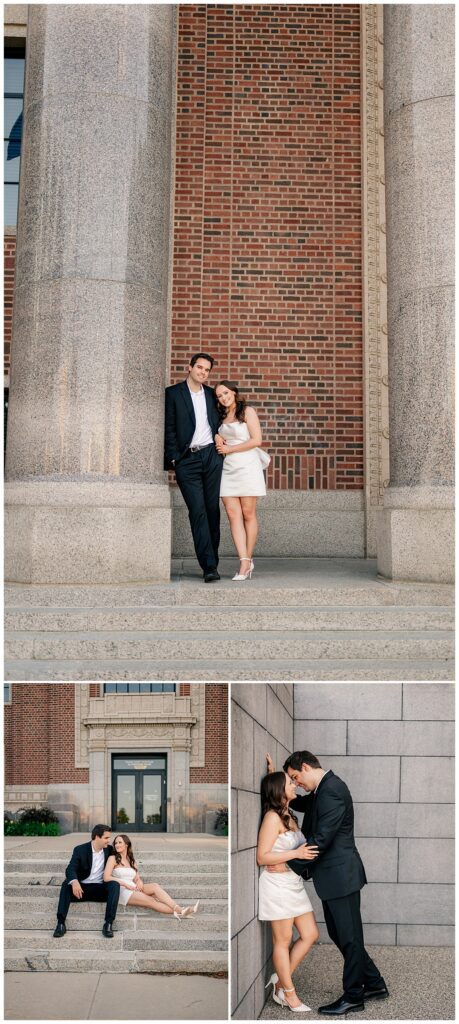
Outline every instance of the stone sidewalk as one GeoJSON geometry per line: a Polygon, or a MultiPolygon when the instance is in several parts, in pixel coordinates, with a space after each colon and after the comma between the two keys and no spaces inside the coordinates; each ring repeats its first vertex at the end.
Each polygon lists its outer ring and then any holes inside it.
{"type": "Polygon", "coordinates": [[[223,979],[199,976],[89,974],[53,973],[26,975],[21,972],[6,974],[4,992],[4,1020],[228,1020],[228,982],[223,979]]]}
{"type": "MultiPolygon", "coordinates": [[[[455,1020],[454,983],[454,949],[450,947],[369,946],[368,950],[384,977],[390,993],[390,998],[366,1003],[364,1012],[350,1014],[348,1019],[354,1019],[361,1024],[365,1020],[455,1020]]],[[[310,955],[295,973],[295,980],[298,994],[312,1009],[312,1013],[296,1014],[298,1018],[310,1021],[318,1019],[316,1011],[320,1005],[333,1001],[341,994],[342,958],[334,946],[325,944],[313,947],[310,955]]],[[[291,1020],[290,1010],[277,1006],[270,997],[258,1019],[270,1019],[291,1020]]],[[[319,1020],[334,1019],[320,1015],[319,1020]]]]}

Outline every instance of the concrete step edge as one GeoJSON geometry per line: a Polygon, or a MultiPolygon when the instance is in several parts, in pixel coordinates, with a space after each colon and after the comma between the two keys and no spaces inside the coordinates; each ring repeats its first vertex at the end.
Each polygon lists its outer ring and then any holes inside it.
{"type": "Polygon", "coordinates": [[[351,658],[347,659],[327,658],[237,659],[202,659],[193,664],[183,659],[140,659],[133,661],[129,659],[91,659],[82,663],[80,659],[56,660],[9,659],[5,665],[5,680],[18,681],[62,680],[77,681],[155,680],[166,681],[242,681],[265,680],[281,682],[287,680],[341,680],[366,679],[388,681],[410,680],[429,681],[454,679],[454,661],[446,658],[351,658]]]}

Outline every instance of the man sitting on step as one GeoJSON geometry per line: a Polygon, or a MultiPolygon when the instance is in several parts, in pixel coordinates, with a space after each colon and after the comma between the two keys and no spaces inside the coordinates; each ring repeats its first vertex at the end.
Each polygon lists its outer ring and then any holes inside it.
{"type": "Polygon", "coordinates": [[[56,939],[66,934],[65,922],[71,902],[90,901],[106,903],[106,911],[102,934],[107,938],[113,938],[112,924],[115,918],[119,899],[120,886],[118,882],[112,881],[107,883],[103,882],[104,868],[109,856],[115,853],[111,844],[111,829],[108,825],[98,824],[92,830],[91,841],[75,847],[69,864],[66,870],[66,881],[62,883],[57,913],[57,925],[53,935],[56,939]]]}

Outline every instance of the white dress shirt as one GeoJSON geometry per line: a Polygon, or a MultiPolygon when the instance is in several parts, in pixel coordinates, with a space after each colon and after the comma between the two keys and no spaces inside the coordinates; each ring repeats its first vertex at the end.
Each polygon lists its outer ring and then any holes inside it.
{"type": "Polygon", "coordinates": [[[196,422],[196,428],[191,441],[191,446],[197,445],[201,446],[205,446],[213,443],[213,437],[207,414],[206,398],[204,388],[202,385],[200,391],[196,392],[189,389],[193,404],[196,422]]]}
{"type": "Polygon", "coordinates": [[[103,882],[104,866],[104,851],[103,849],[97,852],[92,845],[92,853],[93,855],[92,866],[90,874],[87,878],[83,880],[83,883],[99,884],[103,882]]]}

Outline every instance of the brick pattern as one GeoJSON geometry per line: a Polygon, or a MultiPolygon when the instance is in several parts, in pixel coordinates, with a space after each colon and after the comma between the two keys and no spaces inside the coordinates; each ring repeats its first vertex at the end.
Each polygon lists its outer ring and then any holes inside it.
{"type": "Polygon", "coordinates": [[[227,684],[213,684],[207,683],[205,690],[205,766],[201,768],[190,768],[190,783],[227,783],[228,779],[228,689],[227,684]]]}
{"type": "Polygon", "coordinates": [[[192,350],[209,350],[216,358],[214,381],[224,377],[236,379],[260,414],[265,444],[273,456],[267,483],[277,489],[361,489],[363,477],[361,236],[360,5],[187,5],[179,8],[178,89],[171,381],[182,379],[192,350]]]}
{"type": "Polygon", "coordinates": [[[89,779],[89,770],[75,768],[74,734],[75,724],[73,683],[37,684],[14,683],[12,687],[11,704],[4,707],[5,755],[5,782],[11,785],[44,785],[67,782],[86,783],[89,779]]]}
{"type": "MultiPolygon", "coordinates": [[[[15,683],[12,687],[12,701],[4,709],[5,751],[5,782],[10,785],[47,785],[51,783],[78,782],[83,783],[89,780],[89,770],[74,768],[74,731],[75,727],[74,700],[74,683],[36,684],[15,683]]],[[[206,684],[206,722],[205,741],[206,763],[204,768],[190,770],[190,783],[226,783],[228,779],[228,689],[226,684],[206,684]]],[[[101,684],[91,683],[90,696],[99,696],[101,684]]],[[[189,696],[190,684],[179,684],[179,694],[189,696]]]]}
{"type": "Polygon", "coordinates": [[[4,371],[7,375],[10,369],[11,359],[12,322],[15,269],[16,245],[16,235],[4,235],[4,371]]]}

